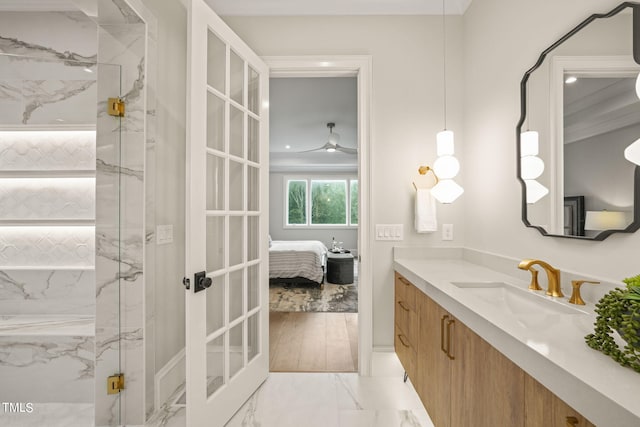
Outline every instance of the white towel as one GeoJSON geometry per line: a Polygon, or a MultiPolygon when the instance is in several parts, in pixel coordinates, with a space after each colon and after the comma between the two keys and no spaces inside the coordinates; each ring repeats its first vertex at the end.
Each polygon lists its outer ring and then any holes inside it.
{"type": "Polygon", "coordinates": [[[416,191],[415,206],[415,228],[418,233],[436,232],[438,227],[436,215],[436,202],[429,189],[418,188],[416,191]]]}

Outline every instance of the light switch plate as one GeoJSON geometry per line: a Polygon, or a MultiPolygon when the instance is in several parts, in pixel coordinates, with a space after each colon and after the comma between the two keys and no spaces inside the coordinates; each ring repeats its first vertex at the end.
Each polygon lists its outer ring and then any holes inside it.
{"type": "Polygon", "coordinates": [[[173,225],[158,225],[156,229],[156,239],[157,245],[169,244],[173,242],[173,225]]]}
{"type": "Polygon", "coordinates": [[[376,230],[375,234],[376,236],[376,240],[395,241],[399,241],[403,240],[403,224],[376,224],[376,230]]]}

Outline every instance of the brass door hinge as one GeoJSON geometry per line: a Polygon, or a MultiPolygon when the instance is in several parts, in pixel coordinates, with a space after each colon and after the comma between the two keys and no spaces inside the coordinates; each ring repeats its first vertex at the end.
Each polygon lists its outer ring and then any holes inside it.
{"type": "Polygon", "coordinates": [[[108,98],[107,105],[107,111],[109,115],[119,117],[125,117],[125,101],[120,98],[108,98]]]}
{"type": "Polygon", "coordinates": [[[124,390],[125,379],[124,378],[124,374],[116,374],[107,378],[107,394],[117,394],[123,390],[124,390]]]}

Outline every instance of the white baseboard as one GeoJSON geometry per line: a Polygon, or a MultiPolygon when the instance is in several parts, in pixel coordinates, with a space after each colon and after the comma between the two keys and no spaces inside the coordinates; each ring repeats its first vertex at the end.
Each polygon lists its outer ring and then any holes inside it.
{"type": "Polygon", "coordinates": [[[373,352],[395,352],[395,350],[394,346],[374,346],[373,348],[373,352]]]}
{"type": "Polygon", "coordinates": [[[155,376],[155,408],[157,409],[167,402],[177,389],[185,384],[186,374],[186,360],[185,350],[184,348],[180,351],[159,370],[155,376]]]}

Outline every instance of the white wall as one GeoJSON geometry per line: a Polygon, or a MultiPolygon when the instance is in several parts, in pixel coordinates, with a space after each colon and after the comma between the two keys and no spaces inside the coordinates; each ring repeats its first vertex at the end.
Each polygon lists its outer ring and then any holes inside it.
{"type": "MultiPolygon", "coordinates": [[[[452,205],[442,205],[438,207],[439,223],[453,223],[455,227],[455,241],[442,243],[439,233],[419,235],[413,231],[413,192],[412,181],[418,177],[417,170],[420,164],[432,165],[435,158],[435,134],[443,128],[442,39],[442,18],[435,16],[413,16],[335,17],[224,17],[225,21],[260,55],[371,55],[373,67],[372,76],[371,145],[372,161],[372,223],[404,223],[405,237],[404,242],[374,242],[372,259],[365,260],[373,265],[373,284],[361,284],[373,287],[374,346],[393,346],[393,288],[392,247],[398,244],[420,246],[461,245],[464,240],[463,215],[466,195],[452,205]]],[[[463,139],[461,112],[462,80],[461,17],[447,17],[448,127],[456,131],[458,156],[462,153],[463,139]]],[[[461,180],[466,172],[466,162],[462,162],[461,180]]]]}
{"type": "Polygon", "coordinates": [[[482,0],[473,2],[464,17],[464,111],[466,140],[463,165],[465,172],[465,203],[468,208],[465,217],[465,246],[472,248],[520,258],[528,257],[541,258],[562,270],[571,270],[593,277],[616,280],[638,273],[637,255],[640,244],[640,233],[612,235],[603,242],[594,242],[544,237],[535,230],[525,228],[521,221],[521,189],[516,177],[516,139],[515,129],[520,113],[519,84],[524,72],[534,64],[540,52],[592,13],[609,11],[620,2],[610,0],[532,1],[482,0]]]}
{"type": "MultiPolygon", "coordinates": [[[[284,227],[285,201],[284,181],[286,176],[299,176],[294,174],[270,173],[269,178],[269,223],[269,232],[273,240],[320,240],[330,249],[333,236],[337,242],[343,242],[343,248],[351,250],[353,252],[357,251],[357,228],[313,228],[315,229],[287,228],[284,227]]],[[[314,173],[312,177],[320,177],[323,175],[314,173]]],[[[328,174],[327,178],[334,176],[334,174],[328,174]]],[[[354,178],[358,175],[353,174],[354,178]]],[[[346,176],[340,175],[341,178],[346,176]]]]}

